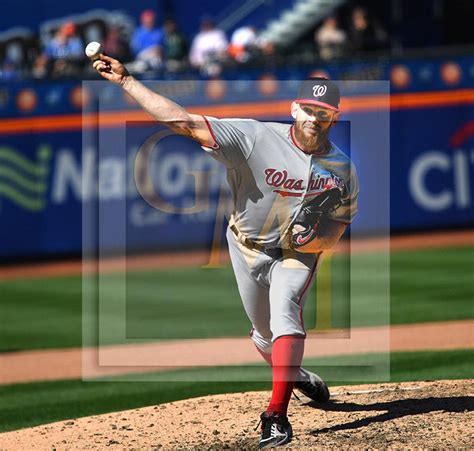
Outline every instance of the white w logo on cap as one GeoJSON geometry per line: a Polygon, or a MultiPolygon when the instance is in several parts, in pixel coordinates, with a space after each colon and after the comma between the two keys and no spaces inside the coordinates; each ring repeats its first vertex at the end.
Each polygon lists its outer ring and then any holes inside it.
{"type": "Polygon", "coordinates": [[[325,85],[317,85],[313,86],[313,96],[315,97],[319,97],[323,96],[326,92],[327,90],[327,86],[325,85]]]}

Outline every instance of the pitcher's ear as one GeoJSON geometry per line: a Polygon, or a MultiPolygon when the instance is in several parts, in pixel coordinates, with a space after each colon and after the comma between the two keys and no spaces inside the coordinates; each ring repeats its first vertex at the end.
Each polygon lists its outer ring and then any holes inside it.
{"type": "Polygon", "coordinates": [[[299,107],[299,105],[295,102],[293,101],[291,105],[291,114],[292,118],[296,120],[297,111],[299,107]]]}
{"type": "Polygon", "coordinates": [[[340,111],[338,111],[334,114],[331,126],[336,124],[339,121],[340,117],[340,111]]]}

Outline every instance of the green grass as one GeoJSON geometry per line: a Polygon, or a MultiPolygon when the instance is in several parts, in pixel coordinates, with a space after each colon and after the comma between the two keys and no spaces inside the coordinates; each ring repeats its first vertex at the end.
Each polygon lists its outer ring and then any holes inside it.
{"type": "Polygon", "coordinates": [[[20,280],[0,283],[0,351],[11,351],[25,349],[56,347],[73,347],[80,346],[81,340],[81,277],[62,277],[64,278],[20,280]]]}
{"type": "MultiPolygon", "coordinates": [[[[0,387],[0,431],[12,430],[72,418],[141,407],[210,394],[270,389],[269,376],[269,369],[265,366],[218,368],[221,379],[229,378],[229,382],[221,382],[209,381],[209,374],[216,375],[216,369],[177,371],[170,374],[159,373],[152,375],[156,382],[97,382],[67,381],[20,384],[0,387]],[[173,377],[184,376],[201,382],[168,382],[173,377]],[[237,378],[254,382],[234,382],[237,378]]],[[[391,374],[391,381],[409,381],[414,380],[474,378],[474,370],[471,364],[474,354],[473,350],[458,350],[457,351],[433,352],[394,353],[390,356],[391,374]]],[[[342,357],[311,360],[306,361],[307,366],[315,365],[321,375],[325,375],[327,368],[340,365],[343,358],[342,357]]],[[[362,356],[351,356],[350,360],[357,362],[362,356]]],[[[371,383],[368,378],[363,383],[371,383]]],[[[151,378],[148,374],[144,379],[151,378]]]]}
{"type": "Polygon", "coordinates": [[[470,318],[474,318],[474,247],[466,247],[458,249],[452,248],[433,250],[426,250],[422,252],[396,252],[392,254],[391,288],[391,322],[395,324],[410,323],[426,321],[445,321],[470,318]]]}
{"type": "MultiPolygon", "coordinates": [[[[127,305],[120,304],[119,288],[120,275],[103,276],[101,303],[111,334],[105,341],[117,341],[114,337],[126,328],[120,324],[120,313],[126,310],[126,326],[127,338],[197,338],[219,336],[243,336],[248,332],[250,325],[243,311],[232,270],[228,267],[219,269],[206,269],[194,268],[153,271],[131,272],[127,275],[127,305]]],[[[393,252],[391,256],[391,289],[390,322],[394,324],[465,319],[474,317],[473,248],[465,247],[418,251],[393,252]]],[[[30,279],[0,282],[0,351],[81,346],[81,280],[79,276],[44,279],[30,279]]],[[[374,272],[380,269],[378,254],[354,256],[354,286],[357,292],[351,302],[356,302],[359,316],[351,318],[354,326],[373,325],[388,322],[386,304],[380,300],[379,287],[373,284],[374,272]]],[[[338,327],[346,325],[350,319],[344,259],[335,259],[333,269],[333,326],[338,327]]],[[[311,330],[315,320],[315,303],[309,301],[305,313],[306,328],[311,330]]]]}

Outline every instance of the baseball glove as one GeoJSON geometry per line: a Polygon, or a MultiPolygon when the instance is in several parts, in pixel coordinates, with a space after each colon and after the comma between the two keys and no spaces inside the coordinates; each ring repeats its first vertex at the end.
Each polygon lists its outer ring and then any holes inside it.
{"type": "Polygon", "coordinates": [[[318,226],[322,217],[332,211],[336,210],[342,203],[342,192],[340,188],[333,187],[322,192],[305,205],[303,207],[295,219],[290,227],[290,244],[292,248],[296,250],[312,241],[316,237],[318,226]]]}

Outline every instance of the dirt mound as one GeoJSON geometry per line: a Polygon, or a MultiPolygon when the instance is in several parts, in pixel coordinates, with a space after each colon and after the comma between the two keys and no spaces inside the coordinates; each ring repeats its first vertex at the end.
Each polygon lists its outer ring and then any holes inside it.
{"type": "MultiPolygon", "coordinates": [[[[289,414],[295,436],[290,447],[335,448],[407,448],[469,448],[474,441],[473,380],[461,380],[338,387],[332,388],[333,400],[325,406],[299,401],[292,401],[289,414]]],[[[0,434],[0,449],[159,449],[223,449],[256,449],[259,433],[255,429],[259,415],[269,399],[269,392],[251,392],[204,397],[162,405],[60,422],[43,426],[0,434]]]]}

